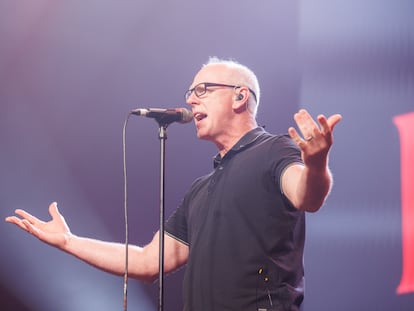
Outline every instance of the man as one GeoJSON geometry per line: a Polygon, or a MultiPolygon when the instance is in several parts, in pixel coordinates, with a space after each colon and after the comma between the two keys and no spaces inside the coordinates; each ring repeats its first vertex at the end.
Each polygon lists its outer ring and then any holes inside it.
{"type": "MultiPolygon", "coordinates": [[[[177,209],[166,224],[165,243],[165,273],[170,272],[186,264],[184,280],[184,310],[247,310],[299,310],[304,294],[303,252],[305,235],[305,212],[315,212],[322,206],[331,188],[332,180],[328,165],[328,153],[333,141],[332,136],[333,127],[341,120],[340,114],[327,118],[319,114],[317,124],[305,110],[300,110],[294,117],[302,136],[292,127],[288,130],[290,137],[286,135],[271,135],[256,125],[256,113],[260,98],[260,88],[256,77],[250,69],[235,62],[212,58],[196,75],[186,95],[186,102],[192,107],[198,138],[213,142],[218,149],[213,172],[196,180],[177,209]]],[[[102,270],[119,275],[124,273],[124,245],[76,236],[71,233],[63,217],[58,211],[56,202],[48,207],[53,220],[44,222],[22,210],[16,210],[17,216],[6,217],[6,221],[13,223],[37,237],[42,241],[58,248],[102,270]]],[[[129,255],[129,276],[144,281],[154,281],[158,275],[159,237],[157,232],[152,241],[144,247],[130,246],[129,255]]]]}

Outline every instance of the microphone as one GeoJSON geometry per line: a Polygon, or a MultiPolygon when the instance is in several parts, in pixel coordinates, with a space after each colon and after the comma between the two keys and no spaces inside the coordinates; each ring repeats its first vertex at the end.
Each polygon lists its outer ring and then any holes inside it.
{"type": "Polygon", "coordinates": [[[139,108],[131,111],[131,114],[148,117],[148,118],[152,118],[156,119],[160,123],[169,124],[173,122],[186,123],[193,121],[193,113],[190,111],[184,108],[163,109],[161,108],[139,108]]]}

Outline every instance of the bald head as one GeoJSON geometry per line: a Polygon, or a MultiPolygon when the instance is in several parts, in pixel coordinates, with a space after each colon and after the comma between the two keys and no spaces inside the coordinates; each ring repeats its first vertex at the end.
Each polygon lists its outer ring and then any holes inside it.
{"type": "Polygon", "coordinates": [[[253,96],[249,96],[247,106],[250,113],[256,116],[258,107],[260,100],[260,88],[257,77],[252,70],[245,66],[235,61],[231,60],[223,60],[216,57],[211,57],[206,64],[203,65],[203,68],[217,67],[217,70],[220,71],[220,79],[223,81],[217,81],[215,82],[225,83],[247,87],[254,92],[253,96]]]}

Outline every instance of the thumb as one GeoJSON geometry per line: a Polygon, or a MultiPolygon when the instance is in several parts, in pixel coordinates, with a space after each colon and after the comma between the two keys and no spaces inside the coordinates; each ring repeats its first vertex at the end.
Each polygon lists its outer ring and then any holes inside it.
{"type": "Polygon", "coordinates": [[[339,123],[341,121],[342,117],[340,114],[336,114],[331,116],[330,116],[327,121],[331,129],[331,131],[333,130],[337,123],[339,123]]]}
{"type": "Polygon", "coordinates": [[[61,217],[61,213],[60,215],[57,205],[57,202],[52,202],[49,206],[49,213],[54,220],[59,218],[61,217]]]}

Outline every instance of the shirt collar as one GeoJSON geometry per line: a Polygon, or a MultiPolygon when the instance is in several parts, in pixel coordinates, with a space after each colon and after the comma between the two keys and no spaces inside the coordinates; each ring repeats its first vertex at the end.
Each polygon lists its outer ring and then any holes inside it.
{"type": "Polygon", "coordinates": [[[248,132],[243,136],[240,139],[226,154],[226,155],[222,158],[219,152],[213,159],[213,164],[214,168],[215,168],[221,164],[223,158],[226,157],[227,155],[236,153],[242,150],[252,143],[260,136],[265,133],[265,129],[261,127],[257,127],[248,132]]]}

